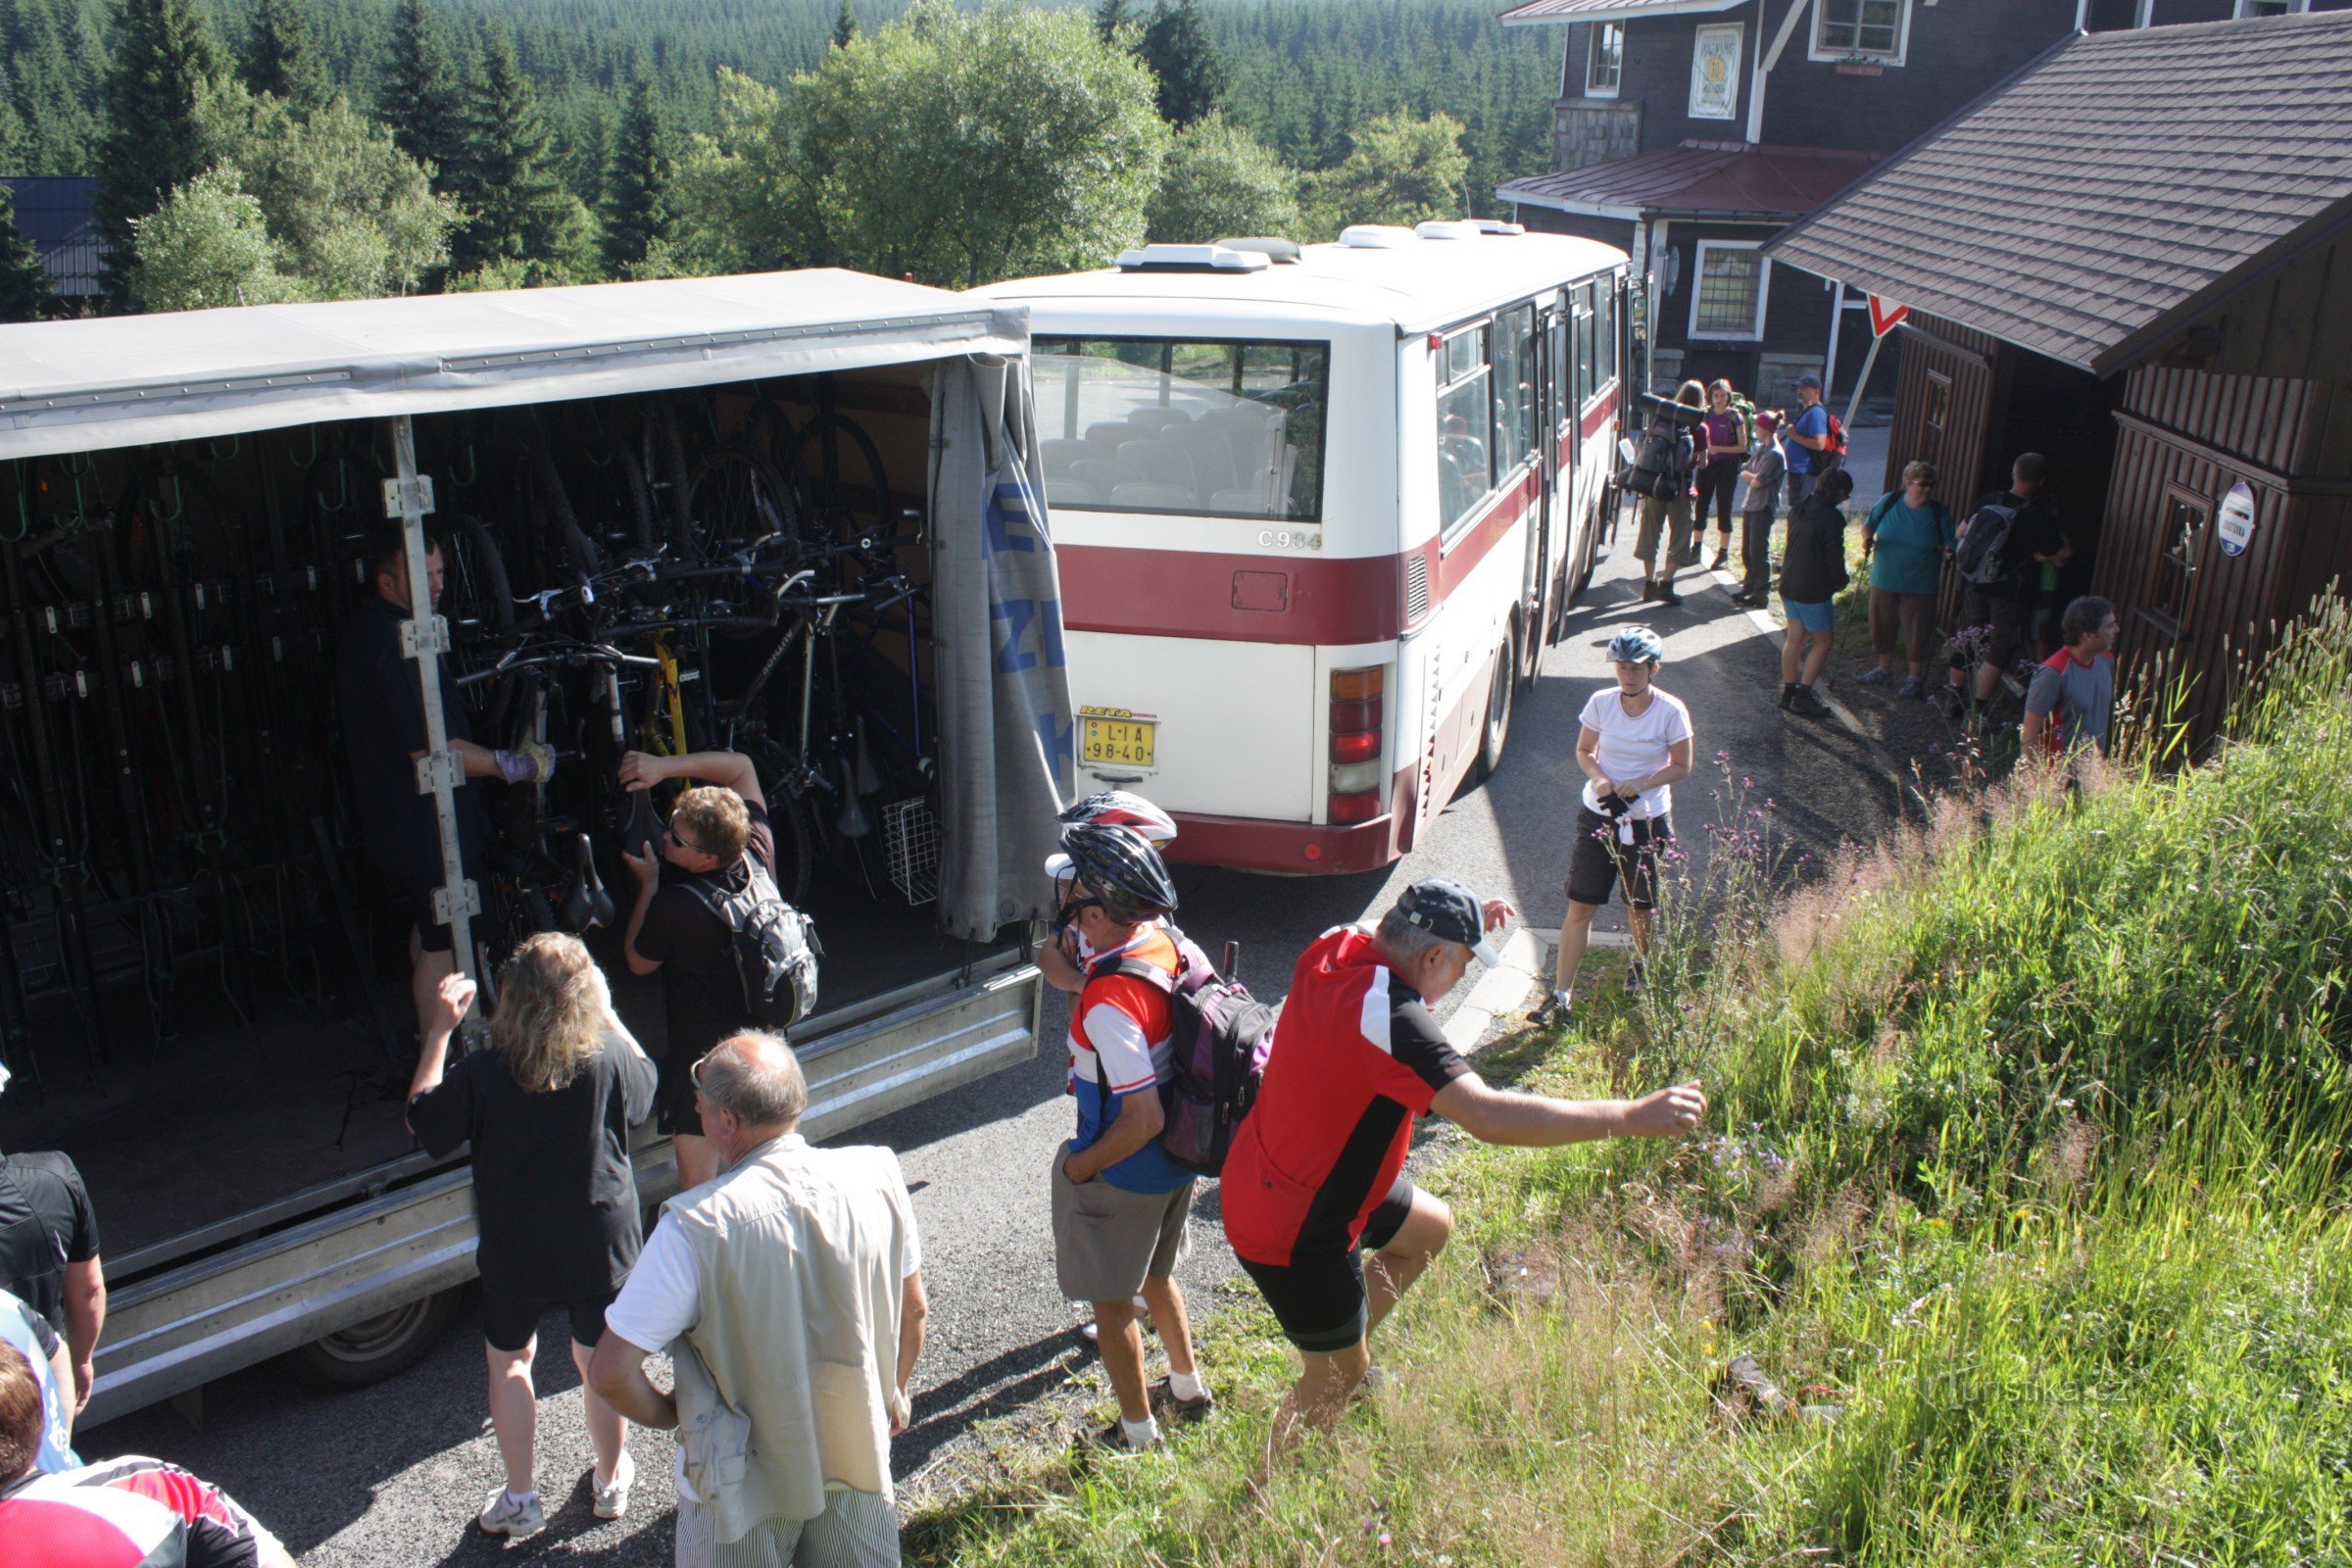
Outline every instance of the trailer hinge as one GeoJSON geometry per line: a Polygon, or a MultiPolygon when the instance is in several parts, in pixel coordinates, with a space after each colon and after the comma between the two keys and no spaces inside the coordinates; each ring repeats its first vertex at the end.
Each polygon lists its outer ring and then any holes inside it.
{"type": "Polygon", "coordinates": [[[435,923],[443,925],[451,924],[461,909],[469,919],[480,915],[482,906],[476,886],[472,879],[468,878],[461,882],[455,899],[448,885],[437,886],[431,890],[431,902],[435,923]]]}
{"type": "Polygon", "coordinates": [[[448,652],[451,644],[447,618],[434,613],[421,626],[412,618],[400,621],[400,639],[403,658],[417,659],[428,653],[436,655],[448,652]]]}
{"type": "Polygon", "coordinates": [[[418,794],[432,794],[439,783],[446,782],[453,790],[465,783],[462,760],[453,751],[429,752],[415,760],[418,794]]]}
{"type": "Polygon", "coordinates": [[[388,518],[404,517],[412,511],[418,516],[432,514],[435,509],[431,476],[419,474],[412,480],[405,481],[396,477],[381,480],[384,512],[388,518]],[[404,487],[409,487],[408,494],[404,497],[404,487]]]}

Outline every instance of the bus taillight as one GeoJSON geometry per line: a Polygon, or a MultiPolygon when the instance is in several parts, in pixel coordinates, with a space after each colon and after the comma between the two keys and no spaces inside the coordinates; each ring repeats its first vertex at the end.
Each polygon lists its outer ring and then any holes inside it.
{"type": "Polygon", "coordinates": [[[1378,815],[1384,743],[1385,665],[1334,671],[1331,677],[1328,820],[1335,825],[1369,821],[1378,815]]]}

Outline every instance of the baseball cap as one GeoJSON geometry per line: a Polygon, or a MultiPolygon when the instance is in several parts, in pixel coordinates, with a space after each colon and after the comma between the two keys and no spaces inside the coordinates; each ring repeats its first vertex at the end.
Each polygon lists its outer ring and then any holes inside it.
{"type": "Polygon", "coordinates": [[[1467,947],[1478,959],[1492,968],[1501,966],[1500,955],[1486,941],[1483,908],[1476,897],[1462,884],[1450,878],[1433,877],[1414,882],[1400,895],[1396,907],[1408,923],[1441,939],[1467,947]]]}
{"type": "Polygon", "coordinates": [[[1778,415],[1771,411],[1758,411],[1754,417],[1754,423],[1758,429],[1776,428],[1780,420],[1778,415]]]}
{"type": "Polygon", "coordinates": [[[1799,377],[1796,383],[1799,388],[1809,387],[1815,390],[1821,390],[1823,385],[1820,377],[1816,374],[1808,372],[1799,377]]]}

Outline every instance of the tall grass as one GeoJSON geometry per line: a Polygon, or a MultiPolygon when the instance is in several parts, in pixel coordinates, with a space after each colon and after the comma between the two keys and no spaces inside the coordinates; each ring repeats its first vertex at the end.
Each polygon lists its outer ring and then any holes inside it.
{"type": "Polygon", "coordinates": [[[2352,1225],[2339,1200],[2352,1108],[2352,620],[2338,605],[2296,630],[2235,709],[2229,741],[2205,766],[2167,776],[2129,759],[2076,790],[2036,777],[1937,807],[1898,841],[1855,852],[1793,894],[1734,868],[1732,916],[1709,925],[1704,963],[1653,963],[1651,991],[1587,1039],[1559,1042],[1538,1076],[1570,1090],[1702,1074],[1717,1104],[1705,1136],[1678,1145],[1609,1145],[1537,1153],[1465,1148],[1440,1174],[1463,1229],[1375,1346],[1403,1385],[1272,1477],[1259,1475],[1266,1413],[1292,1369],[1265,1314],[1244,1303],[1219,1316],[1204,1359],[1227,1411],[1162,1456],[1092,1467],[1053,1461],[1005,1490],[917,1521],[914,1560],[989,1562],[1995,1563],[2352,1563],[2352,1225]],[[1733,1419],[1708,1394],[1733,1350],[1752,1351],[1820,1420],[1733,1419]]]}

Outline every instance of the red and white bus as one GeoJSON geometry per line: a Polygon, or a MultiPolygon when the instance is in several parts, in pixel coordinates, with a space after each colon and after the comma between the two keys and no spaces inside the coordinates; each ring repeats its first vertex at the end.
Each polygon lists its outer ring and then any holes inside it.
{"type": "Polygon", "coordinates": [[[1492,772],[1507,740],[1514,689],[1536,671],[1549,631],[1592,570],[1605,479],[1615,466],[1627,255],[1598,242],[1468,221],[1349,228],[1335,245],[1243,241],[1134,250],[1114,270],[1008,282],[981,292],[1031,310],[1034,389],[1052,529],[1059,554],[1081,790],[1119,785],[1147,793],[1179,820],[1176,858],[1294,874],[1364,870],[1396,860],[1469,772],[1492,772]]]}

